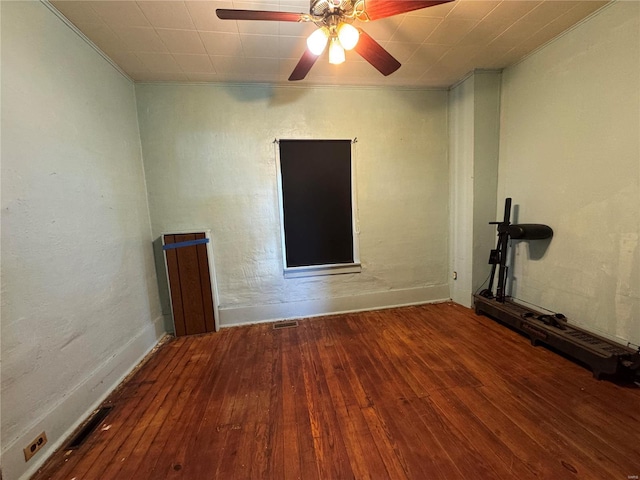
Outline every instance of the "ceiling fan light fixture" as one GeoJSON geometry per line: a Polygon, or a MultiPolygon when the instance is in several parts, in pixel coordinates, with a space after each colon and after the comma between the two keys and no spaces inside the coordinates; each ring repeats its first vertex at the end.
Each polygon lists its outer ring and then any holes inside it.
{"type": "Polygon", "coordinates": [[[333,37],[330,44],[329,49],[329,63],[336,65],[343,63],[346,59],[345,55],[345,51],[343,47],[340,43],[338,37],[333,37]]]}
{"type": "Polygon", "coordinates": [[[342,23],[337,29],[338,37],[342,46],[345,50],[351,50],[357,45],[359,38],[359,30],[350,24],[346,23],[342,23]]]}
{"type": "Polygon", "coordinates": [[[310,52],[317,56],[323,53],[325,49],[329,39],[329,31],[325,26],[316,30],[308,37],[307,42],[308,47],[310,52]]]}
{"type": "Polygon", "coordinates": [[[363,30],[351,26],[354,21],[367,22],[386,18],[453,1],[447,0],[310,0],[309,14],[277,11],[217,8],[216,13],[217,17],[223,20],[257,20],[277,22],[311,22],[318,27],[307,39],[307,46],[289,78],[289,82],[303,80],[329,44],[329,63],[340,64],[346,61],[345,49],[349,50],[353,49],[366,61],[385,76],[395,73],[401,65],[387,50],[363,30]]]}

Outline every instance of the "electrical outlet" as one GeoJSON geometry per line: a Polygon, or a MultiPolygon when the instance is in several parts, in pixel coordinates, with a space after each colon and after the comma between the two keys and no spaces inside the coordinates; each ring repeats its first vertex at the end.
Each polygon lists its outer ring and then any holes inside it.
{"type": "Polygon", "coordinates": [[[23,449],[25,458],[25,462],[30,460],[47,442],[46,432],[43,432],[35,438],[32,443],[23,449]]]}

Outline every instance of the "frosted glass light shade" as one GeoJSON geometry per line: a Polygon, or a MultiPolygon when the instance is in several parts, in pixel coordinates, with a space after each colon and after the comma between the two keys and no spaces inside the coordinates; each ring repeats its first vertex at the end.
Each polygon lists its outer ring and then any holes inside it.
{"type": "Polygon", "coordinates": [[[311,53],[317,56],[322,54],[328,42],[329,34],[328,30],[325,26],[316,30],[308,37],[307,42],[308,47],[311,53]]]}
{"type": "Polygon", "coordinates": [[[359,38],[359,33],[358,29],[347,23],[342,23],[338,28],[338,37],[342,46],[346,50],[351,50],[357,45],[359,38]]]}
{"type": "Polygon", "coordinates": [[[337,65],[343,63],[345,60],[345,51],[338,39],[334,37],[331,42],[329,49],[329,63],[337,65]]]}

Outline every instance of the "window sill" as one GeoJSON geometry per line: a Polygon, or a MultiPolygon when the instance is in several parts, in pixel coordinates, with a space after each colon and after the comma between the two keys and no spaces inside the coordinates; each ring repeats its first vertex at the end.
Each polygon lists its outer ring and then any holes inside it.
{"type": "Polygon", "coordinates": [[[317,266],[297,267],[285,268],[284,273],[284,278],[298,278],[316,276],[335,275],[339,274],[360,273],[362,268],[360,263],[355,263],[351,264],[318,265],[317,266]]]}

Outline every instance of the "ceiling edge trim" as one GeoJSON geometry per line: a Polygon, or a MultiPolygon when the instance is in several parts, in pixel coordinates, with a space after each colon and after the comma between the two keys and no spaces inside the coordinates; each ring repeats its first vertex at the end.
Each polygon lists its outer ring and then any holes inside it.
{"type": "Polygon", "coordinates": [[[413,91],[448,91],[451,87],[430,87],[391,85],[355,85],[323,84],[291,85],[284,83],[246,82],[189,82],[182,81],[178,82],[168,81],[134,81],[135,85],[154,85],[158,86],[162,85],[175,86],[213,86],[236,87],[261,87],[289,89],[333,89],[338,88],[348,90],[390,90],[413,91]]]}
{"type": "Polygon", "coordinates": [[[477,68],[479,69],[474,69],[468,72],[461,78],[448,88],[448,90],[452,90],[456,88],[463,83],[470,77],[476,74],[476,73],[480,74],[485,73],[502,73],[504,69],[501,68],[497,69],[487,69],[477,68]]]}
{"type": "Polygon", "coordinates": [[[105,60],[120,74],[131,83],[134,83],[133,79],[126,74],[115,62],[86,36],[74,25],[59,11],[51,4],[49,0],[39,0],[44,5],[68,27],[105,60]]]}
{"type": "Polygon", "coordinates": [[[561,32],[556,36],[542,44],[527,54],[519,60],[508,66],[507,68],[515,67],[555,42],[560,40],[564,36],[569,34],[582,25],[612,6],[621,0],[609,0],[609,2],[591,13],[567,29],[561,32]]]}

